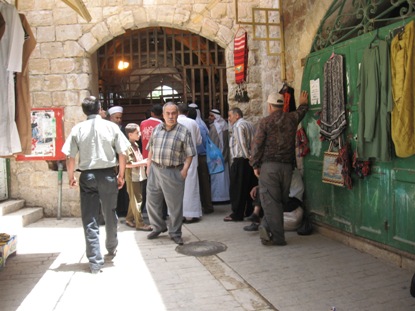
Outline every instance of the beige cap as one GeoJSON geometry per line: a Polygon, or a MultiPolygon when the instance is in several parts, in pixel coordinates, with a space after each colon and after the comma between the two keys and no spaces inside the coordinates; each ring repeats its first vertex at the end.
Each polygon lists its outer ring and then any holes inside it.
{"type": "Polygon", "coordinates": [[[276,92],[269,94],[268,98],[267,103],[277,106],[283,106],[284,104],[284,96],[282,95],[283,94],[275,93],[276,92]]]}
{"type": "Polygon", "coordinates": [[[114,106],[108,109],[109,116],[110,115],[111,115],[115,113],[123,113],[123,107],[119,106],[114,106]]]}

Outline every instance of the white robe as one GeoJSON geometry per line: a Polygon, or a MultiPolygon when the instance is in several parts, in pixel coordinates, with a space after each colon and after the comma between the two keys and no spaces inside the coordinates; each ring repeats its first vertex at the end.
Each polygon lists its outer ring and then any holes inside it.
{"type": "MultiPolygon", "coordinates": [[[[197,153],[193,158],[185,181],[185,185],[183,201],[183,217],[193,218],[200,218],[202,215],[202,208],[200,198],[200,194],[198,174],[197,168],[198,166],[198,158],[197,153]]],[[[178,123],[183,125],[190,131],[193,143],[195,147],[202,143],[202,138],[200,133],[200,129],[195,120],[189,118],[183,115],[178,115],[178,123]]]]}
{"type": "Polygon", "coordinates": [[[24,30],[18,12],[14,6],[6,3],[0,3],[0,12],[4,19],[6,27],[3,35],[0,41],[0,127],[0,156],[9,156],[22,151],[18,132],[15,120],[15,97],[14,72],[21,72],[23,59],[24,30]]]}

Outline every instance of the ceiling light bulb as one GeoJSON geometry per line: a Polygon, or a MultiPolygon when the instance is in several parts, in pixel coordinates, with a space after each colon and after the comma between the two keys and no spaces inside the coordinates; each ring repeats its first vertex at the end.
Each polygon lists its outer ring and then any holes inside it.
{"type": "Polygon", "coordinates": [[[126,62],[122,60],[120,61],[119,61],[118,65],[118,69],[121,70],[127,69],[129,66],[129,62],[126,62]]]}

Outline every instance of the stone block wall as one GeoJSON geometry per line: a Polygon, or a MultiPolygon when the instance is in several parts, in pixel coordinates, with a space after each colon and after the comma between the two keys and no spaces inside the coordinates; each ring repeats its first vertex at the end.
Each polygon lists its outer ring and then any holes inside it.
{"type": "Polygon", "coordinates": [[[302,60],[305,60],[311,49],[312,43],[320,25],[322,19],[333,1],[329,0],[323,0],[319,1],[313,0],[301,0],[297,1],[283,1],[284,29],[285,42],[286,70],[287,81],[295,90],[298,98],[301,88],[302,75],[303,69],[302,60]]]}
{"type": "MultiPolygon", "coordinates": [[[[233,39],[240,25],[235,22],[235,1],[231,0],[218,1],[214,0],[88,0],[83,1],[92,17],[90,22],[86,21],[63,2],[59,0],[28,0],[19,2],[19,11],[26,15],[37,41],[37,46],[31,56],[29,67],[32,107],[65,107],[64,126],[66,136],[74,125],[85,118],[79,104],[85,96],[96,94],[98,80],[95,53],[99,47],[130,29],[136,29],[155,26],[176,28],[191,31],[217,43],[225,49],[227,64],[227,77],[230,107],[237,106],[241,108],[247,119],[255,122],[266,114],[265,103],[268,94],[282,85],[281,76],[281,63],[279,57],[267,55],[264,41],[252,40],[252,25],[242,25],[248,33],[249,42],[248,79],[246,86],[251,100],[247,103],[238,103],[234,101],[236,89],[233,61],[233,39]]],[[[328,0],[322,2],[301,0],[292,2],[283,1],[284,15],[288,21],[286,39],[287,73],[290,81],[296,86],[301,84],[301,58],[307,56],[315,32],[318,26],[315,16],[323,16],[325,12],[320,12],[316,15],[315,10],[323,10],[328,0]],[[307,10],[304,14],[300,13],[299,7],[307,10]]],[[[11,197],[25,199],[28,206],[44,206],[46,216],[55,216],[58,195],[57,172],[50,170],[44,161],[18,162],[11,160],[11,197]]],[[[79,189],[69,189],[66,172],[63,176],[62,216],[79,216],[79,189]]],[[[239,0],[239,20],[252,20],[252,7],[276,8],[279,2],[270,0],[239,0]]]]}

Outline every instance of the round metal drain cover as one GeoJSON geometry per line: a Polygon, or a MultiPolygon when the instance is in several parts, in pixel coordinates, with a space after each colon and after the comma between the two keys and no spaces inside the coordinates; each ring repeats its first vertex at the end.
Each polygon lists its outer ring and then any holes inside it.
{"type": "Polygon", "coordinates": [[[183,254],[183,255],[194,256],[198,257],[201,256],[207,256],[214,255],[221,252],[225,251],[227,249],[226,245],[223,244],[218,242],[210,241],[199,241],[195,242],[190,242],[190,243],[179,246],[176,248],[177,252],[183,254]]]}

